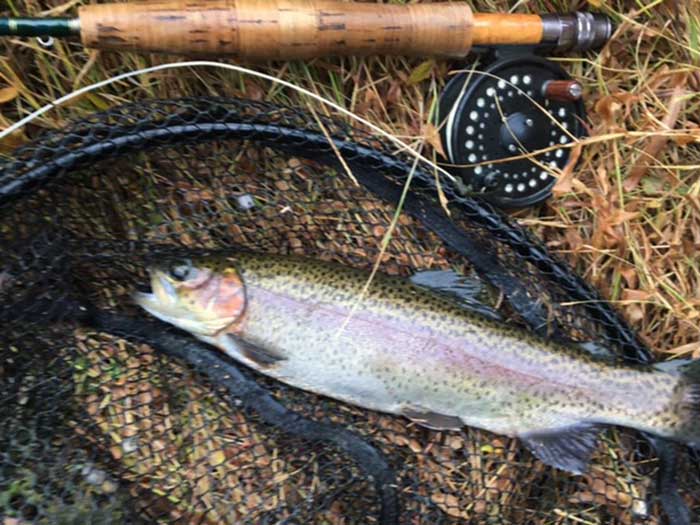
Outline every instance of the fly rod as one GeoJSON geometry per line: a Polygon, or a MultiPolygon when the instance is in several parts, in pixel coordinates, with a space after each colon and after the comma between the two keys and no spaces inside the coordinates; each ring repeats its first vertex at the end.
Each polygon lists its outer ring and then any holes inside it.
{"type": "Polygon", "coordinates": [[[344,2],[333,0],[171,0],[90,5],[79,7],[77,18],[0,18],[0,36],[49,37],[78,37],[87,48],[159,53],[231,56],[243,59],[304,59],[333,55],[386,55],[459,57],[468,54],[472,46],[517,45],[535,46],[544,45],[569,50],[583,50],[601,46],[611,36],[612,24],[606,16],[580,12],[569,14],[506,14],[474,13],[465,2],[399,5],[344,2]]]}
{"type": "Polygon", "coordinates": [[[534,205],[548,197],[556,180],[555,174],[564,169],[572,156],[569,144],[586,133],[582,85],[572,78],[558,65],[537,54],[550,49],[581,51],[600,47],[612,36],[612,22],[607,16],[592,13],[544,14],[474,13],[464,1],[401,5],[327,0],[156,0],[79,6],[76,18],[0,18],[0,36],[47,37],[79,37],[85,47],[94,49],[201,56],[228,56],[237,59],[262,60],[305,59],[328,56],[399,55],[461,58],[478,49],[481,72],[463,71],[451,77],[439,99],[435,116],[450,169],[463,182],[462,189],[478,193],[499,207],[514,208],[534,205]]]}

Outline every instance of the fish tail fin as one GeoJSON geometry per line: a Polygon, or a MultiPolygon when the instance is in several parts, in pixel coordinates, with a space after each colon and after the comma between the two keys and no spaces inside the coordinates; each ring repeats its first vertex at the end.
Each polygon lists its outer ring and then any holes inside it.
{"type": "Polygon", "coordinates": [[[690,446],[696,449],[700,449],[700,360],[695,360],[684,367],[682,373],[683,379],[681,386],[679,404],[685,418],[685,424],[688,431],[688,438],[686,441],[690,446]]]}
{"type": "Polygon", "coordinates": [[[678,438],[694,448],[700,448],[700,359],[694,360],[674,360],[655,365],[658,369],[680,376],[674,395],[675,410],[681,422],[678,438]]]}
{"type": "Polygon", "coordinates": [[[682,409],[688,412],[691,417],[700,418],[700,359],[689,362],[681,368],[681,374],[683,379],[681,383],[680,396],[679,402],[682,409]]]}

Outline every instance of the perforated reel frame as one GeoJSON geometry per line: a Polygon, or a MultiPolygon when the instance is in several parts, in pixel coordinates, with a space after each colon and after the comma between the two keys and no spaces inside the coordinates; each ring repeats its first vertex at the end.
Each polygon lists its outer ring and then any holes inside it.
{"type": "Polygon", "coordinates": [[[556,181],[556,176],[567,164],[571,156],[570,143],[585,134],[585,109],[582,101],[561,101],[545,96],[547,82],[572,79],[561,67],[546,59],[529,53],[511,54],[492,61],[484,71],[471,70],[459,73],[447,84],[440,101],[438,114],[442,141],[452,172],[459,176],[469,191],[479,193],[493,204],[502,208],[520,208],[534,205],[548,198],[556,181]]]}

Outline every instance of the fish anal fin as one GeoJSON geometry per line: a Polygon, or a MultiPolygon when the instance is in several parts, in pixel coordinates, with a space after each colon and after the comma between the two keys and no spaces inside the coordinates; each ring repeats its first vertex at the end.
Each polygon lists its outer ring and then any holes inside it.
{"type": "Polygon", "coordinates": [[[221,335],[225,340],[222,345],[227,352],[231,354],[237,353],[242,357],[251,361],[258,367],[262,369],[267,369],[287,358],[276,351],[263,348],[245,341],[235,335],[226,333],[221,335]]]}
{"type": "Polygon", "coordinates": [[[465,425],[459,417],[446,415],[434,412],[419,406],[413,405],[407,405],[402,408],[401,414],[417,424],[430,429],[437,430],[459,430],[465,425]]]}
{"type": "Polygon", "coordinates": [[[602,429],[599,425],[587,423],[581,423],[575,425],[549,431],[532,432],[518,436],[533,454],[545,464],[576,474],[583,474],[587,469],[592,454],[597,447],[598,435],[602,429]]]}

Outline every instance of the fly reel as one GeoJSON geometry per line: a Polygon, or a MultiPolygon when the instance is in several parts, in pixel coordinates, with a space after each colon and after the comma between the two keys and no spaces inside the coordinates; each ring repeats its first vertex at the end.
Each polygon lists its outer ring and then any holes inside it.
{"type": "Polygon", "coordinates": [[[440,101],[438,114],[443,145],[453,173],[462,179],[467,191],[478,193],[493,204],[503,208],[520,208],[534,205],[548,198],[556,181],[556,174],[566,166],[571,156],[571,143],[585,134],[585,110],[581,98],[582,92],[581,85],[570,78],[564,70],[556,64],[531,53],[498,52],[485,70],[463,72],[455,76],[447,85],[440,101]]]}

